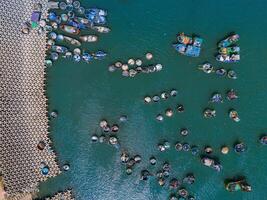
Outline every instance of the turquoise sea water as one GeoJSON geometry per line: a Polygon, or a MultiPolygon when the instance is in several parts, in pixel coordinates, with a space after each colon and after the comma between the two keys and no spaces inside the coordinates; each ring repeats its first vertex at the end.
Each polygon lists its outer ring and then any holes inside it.
{"type": "Polygon", "coordinates": [[[109,53],[107,59],[89,64],[75,63],[61,59],[47,70],[47,94],[49,98],[49,110],[58,109],[59,117],[51,121],[51,137],[61,165],[70,162],[71,169],[40,185],[39,197],[50,195],[67,188],[72,188],[77,200],[167,200],[170,192],[166,187],[162,188],[157,184],[155,179],[145,182],[139,182],[139,171],[149,166],[148,159],[152,154],[158,158],[158,165],[148,168],[155,172],[164,161],[169,161],[172,166],[172,177],[182,178],[186,173],[193,172],[196,177],[196,183],[186,188],[200,200],[261,200],[266,199],[267,166],[266,157],[267,149],[258,143],[258,137],[266,131],[267,110],[267,95],[266,91],[267,77],[266,69],[267,63],[267,39],[266,35],[267,25],[267,1],[261,0],[214,1],[210,0],[168,0],[164,1],[152,0],[93,0],[81,2],[86,7],[96,6],[108,10],[108,24],[113,32],[101,35],[98,43],[85,45],[84,48],[93,51],[100,49],[109,53]],[[120,163],[119,152],[110,146],[103,144],[91,144],[90,137],[96,130],[100,119],[105,118],[112,122],[116,121],[121,114],[127,114],[130,120],[122,126],[118,135],[123,147],[133,154],[140,154],[144,160],[135,169],[133,175],[127,177],[120,163]],[[165,138],[172,143],[183,141],[203,147],[208,144],[214,148],[214,155],[218,156],[224,168],[222,172],[218,173],[201,165],[198,157],[193,157],[190,153],[170,151],[161,153],[156,149],[156,144],[165,138]],[[108,73],[108,65],[118,60],[126,61],[130,58],[144,58],[144,54],[149,51],[154,55],[153,63],[163,63],[164,69],[158,73],[139,75],[132,79],[122,77],[119,72],[108,73]],[[232,31],[240,34],[241,62],[237,64],[222,64],[215,61],[216,43],[232,31]],[[200,58],[191,58],[179,55],[171,46],[178,32],[184,32],[188,34],[197,34],[205,40],[200,58]],[[202,119],[202,110],[208,106],[207,100],[214,91],[225,93],[230,88],[236,89],[240,97],[236,102],[225,101],[222,105],[215,105],[217,118],[209,120],[202,119]],[[196,69],[196,65],[208,60],[215,65],[236,70],[239,76],[236,81],[205,74],[196,69]],[[223,180],[237,175],[244,175],[253,188],[252,193],[229,193],[224,188],[223,180]],[[171,88],[176,88],[180,91],[177,97],[157,104],[145,105],[142,100],[144,95],[152,95],[171,88]],[[185,112],[158,124],[154,117],[167,108],[176,106],[179,102],[185,105],[185,112]],[[232,151],[227,155],[222,155],[219,151],[221,145],[231,146],[237,141],[244,141],[248,146],[248,151],[240,156],[232,151]],[[241,119],[240,123],[234,123],[228,117],[227,113],[230,108],[238,109],[241,119]],[[190,130],[190,135],[184,138],[177,133],[184,126],[190,130]]]}

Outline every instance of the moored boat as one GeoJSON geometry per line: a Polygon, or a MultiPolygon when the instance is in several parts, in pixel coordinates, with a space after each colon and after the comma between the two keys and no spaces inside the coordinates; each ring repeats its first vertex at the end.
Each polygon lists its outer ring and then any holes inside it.
{"type": "Polygon", "coordinates": [[[222,55],[220,54],[216,56],[216,60],[221,62],[228,63],[234,63],[240,61],[240,55],[238,54],[233,54],[229,56],[230,55],[222,55]]]}
{"type": "Polygon", "coordinates": [[[260,143],[264,145],[267,145],[267,135],[265,135],[260,138],[260,143]]]}
{"type": "Polygon", "coordinates": [[[99,38],[95,35],[83,35],[85,36],[80,36],[80,39],[84,42],[96,42],[98,39],[99,38]]]}
{"type": "Polygon", "coordinates": [[[216,160],[207,156],[205,156],[201,158],[201,161],[203,165],[211,168],[219,172],[222,170],[222,167],[219,162],[215,161],[216,160]]]}
{"type": "Polygon", "coordinates": [[[201,65],[199,65],[199,68],[197,68],[208,74],[214,72],[214,70],[213,66],[209,63],[205,63],[201,65]]]}
{"type": "Polygon", "coordinates": [[[74,19],[73,20],[78,23],[87,24],[89,24],[89,20],[85,18],[79,17],[74,17],[74,19]]]}
{"type": "Polygon", "coordinates": [[[80,30],[77,28],[73,26],[65,25],[61,25],[60,28],[67,33],[77,35],[80,33],[80,30]]]}
{"type": "Polygon", "coordinates": [[[69,50],[67,48],[63,46],[53,45],[51,47],[52,50],[57,52],[60,53],[65,53],[69,50]]]}
{"type": "Polygon", "coordinates": [[[238,41],[240,36],[238,34],[234,34],[230,36],[223,40],[218,43],[218,47],[230,47],[228,46],[232,45],[238,41]]]}
{"type": "Polygon", "coordinates": [[[238,122],[240,121],[240,119],[238,115],[237,111],[233,110],[230,110],[229,115],[229,116],[233,121],[238,122]]]}
{"type": "Polygon", "coordinates": [[[93,55],[95,59],[100,60],[104,59],[107,55],[108,54],[102,51],[98,51],[93,54],[93,55]]]}
{"type": "Polygon", "coordinates": [[[96,32],[104,33],[108,33],[112,30],[110,28],[102,26],[92,26],[91,28],[94,30],[98,31],[96,32]]]}
{"type": "Polygon", "coordinates": [[[232,192],[240,191],[251,192],[252,190],[251,186],[243,179],[235,181],[231,180],[233,181],[228,181],[225,183],[225,187],[227,191],[232,192]]]}
{"type": "Polygon", "coordinates": [[[177,37],[178,42],[179,42],[186,45],[191,44],[193,43],[193,39],[191,37],[187,36],[183,33],[180,33],[177,37]]]}
{"type": "Polygon", "coordinates": [[[224,47],[219,49],[219,53],[223,55],[224,55],[239,54],[240,50],[240,47],[236,46],[232,47],[224,47]]]}
{"type": "Polygon", "coordinates": [[[77,46],[81,46],[81,42],[76,39],[66,36],[63,37],[66,42],[68,42],[73,45],[77,46]]]}

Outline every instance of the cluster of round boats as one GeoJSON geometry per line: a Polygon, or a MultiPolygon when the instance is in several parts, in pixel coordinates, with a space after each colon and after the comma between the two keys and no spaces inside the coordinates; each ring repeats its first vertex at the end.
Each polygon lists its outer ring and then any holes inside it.
{"type": "Polygon", "coordinates": [[[230,79],[237,79],[237,73],[233,70],[226,70],[225,68],[221,68],[215,69],[212,65],[211,63],[203,63],[205,64],[199,65],[198,69],[202,70],[204,73],[208,74],[215,73],[217,76],[222,77],[226,77],[230,79]]]}
{"type": "MultiPolygon", "coordinates": [[[[214,93],[211,97],[209,102],[212,103],[223,103],[223,99],[222,94],[218,93],[214,93]]],[[[211,108],[206,108],[203,113],[204,118],[212,118],[216,116],[216,110],[211,108]]],[[[228,91],[227,91],[226,95],[226,99],[228,99],[230,101],[237,99],[238,97],[237,93],[232,89],[228,91]]],[[[232,109],[230,109],[229,112],[229,116],[233,121],[237,122],[241,121],[240,120],[239,116],[236,110],[232,109]]]]}
{"type": "Polygon", "coordinates": [[[178,93],[179,92],[175,89],[173,89],[169,92],[165,92],[167,91],[161,92],[161,94],[160,95],[146,96],[144,97],[144,101],[146,104],[154,102],[155,103],[159,102],[161,100],[166,100],[170,97],[176,97],[178,93]]]}
{"type": "MultiPolygon", "coordinates": [[[[118,124],[116,124],[110,125],[107,120],[104,119],[100,121],[99,126],[101,129],[101,133],[102,133],[99,137],[97,134],[93,134],[91,137],[91,141],[94,143],[98,143],[96,142],[103,143],[107,143],[113,146],[117,149],[120,149],[120,145],[119,140],[117,136],[117,134],[119,130],[120,129],[118,124]]],[[[127,121],[127,116],[123,115],[121,117],[120,115],[119,121],[122,122],[122,123],[127,121]]]]}
{"type": "Polygon", "coordinates": [[[49,4],[51,9],[60,9],[61,14],[59,15],[55,12],[50,11],[48,14],[47,20],[43,22],[45,25],[45,29],[49,32],[48,36],[47,47],[51,52],[50,55],[50,59],[46,60],[46,65],[51,66],[54,61],[58,60],[60,54],[64,58],[70,59],[76,62],[85,61],[83,62],[88,63],[94,60],[100,60],[106,57],[106,53],[100,50],[94,53],[90,53],[83,51],[78,47],[82,45],[81,41],[82,42],[96,42],[99,38],[95,35],[80,35],[81,31],[88,29],[103,33],[110,31],[105,31],[108,27],[102,27],[97,25],[106,23],[106,18],[107,12],[101,9],[96,8],[92,8],[86,9],[80,6],[80,2],[78,1],[67,0],[66,2],[57,2],[49,4]],[[73,46],[74,48],[73,52],[66,47],[61,45],[56,45],[56,43],[63,43],[63,42],[73,46]],[[58,34],[54,31],[59,29],[65,34],[58,34]]]}
{"type": "MultiPolygon", "coordinates": [[[[152,73],[156,72],[161,71],[163,67],[162,64],[156,64],[145,66],[143,66],[143,61],[140,59],[136,59],[130,58],[127,63],[123,63],[119,61],[117,62],[116,62],[108,67],[109,72],[114,72],[117,70],[121,70],[122,72],[122,76],[127,77],[134,77],[138,74],[143,73],[152,73]]],[[[149,60],[150,60],[154,57],[153,56],[151,53],[147,53],[146,55],[146,59],[149,60]]]]}
{"type": "MultiPolygon", "coordinates": [[[[182,185],[186,184],[191,185],[195,182],[195,178],[194,174],[191,173],[186,175],[182,180],[178,180],[177,178],[170,178],[171,170],[171,166],[168,162],[164,162],[159,170],[155,173],[150,172],[146,169],[142,170],[140,176],[140,180],[146,181],[151,177],[156,177],[157,179],[158,184],[163,187],[168,181],[168,188],[172,191],[176,191],[176,194],[171,193],[170,199],[187,199],[194,200],[195,198],[194,196],[190,195],[189,194],[189,193],[182,185]]],[[[156,165],[156,160],[154,156],[153,156],[151,157],[150,158],[150,164],[152,165],[156,165]]]]}
{"type": "MultiPolygon", "coordinates": [[[[176,109],[177,113],[181,113],[184,112],[184,106],[182,104],[178,104],[176,108],[177,109],[167,108],[165,111],[165,116],[170,118],[171,117],[172,117],[175,112],[176,109]]],[[[156,116],[156,120],[161,122],[162,120],[163,122],[164,118],[163,114],[159,114],[156,116]]]]}

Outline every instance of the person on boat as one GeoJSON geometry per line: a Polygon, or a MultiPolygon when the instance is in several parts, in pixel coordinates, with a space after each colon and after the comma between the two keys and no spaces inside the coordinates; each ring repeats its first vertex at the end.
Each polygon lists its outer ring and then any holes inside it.
{"type": "Polygon", "coordinates": [[[183,180],[184,183],[191,185],[195,182],[195,178],[194,174],[190,173],[191,174],[187,174],[183,180]]]}
{"type": "Polygon", "coordinates": [[[202,65],[199,66],[201,67],[197,68],[203,71],[203,72],[208,74],[213,72],[214,70],[213,66],[209,63],[205,63],[202,65]]]}
{"type": "Polygon", "coordinates": [[[70,167],[70,165],[66,163],[66,164],[63,165],[63,170],[65,171],[69,171],[70,167]]]}
{"type": "Polygon", "coordinates": [[[203,114],[205,118],[211,118],[216,117],[216,110],[208,108],[206,109],[205,109],[203,114]]]}
{"type": "Polygon", "coordinates": [[[267,135],[265,135],[260,138],[260,143],[264,145],[267,145],[267,135]]]}
{"type": "Polygon", "coordinates": [[[181,184],[178,179],[174,178],[172,179],[171,179],[169,183],[169,187],[170,189],[174,189],[174,190],[178,188],[181,184]]]}
{"type": "Polygon", "coordinates": [[[149,159],[149,161],[151,165],[155,165],[157,162],[156,158],[153,156],[152,155],[149,159]]]}
{"type": "Polygon", "coordinates": [[[213,94],[210,100],[210,102],[215,103],[223,103],[223,99],[221,94],[220,93],[216,93],[214,94],[213,94]]]}
{"type": "Polygon", "coordinates": [[[53,110],[50,114],[51,117],[53,118],[57,118],[58,116],[58,111],[57,110],[53,110]]]}
{"type": "Polygon", "coordinates": [[[231,79],[237,79],[237,75],[235,71],[231,70],[229,70],[227,74],[227,77],[231,79]]]}
{"type": "Polygon", "coordinates": [[[184,128],[180,130],[180,134],[183,136],[187,136],[189,133],[188,129],[184,128]]]}
{"type": "Polygon", "coordinates": [[[178,90],[172,89],[170,93],[171,96],[173,97],[177,96],[178,92],[176,91],[178,90]]]}
{"type": "Polygon", "coordinates": [[[219,68],[221,69],[218,69],[214,72],[219,76],[225,76],[227,72],[224,68],[219,68]]]}
{"type": "Polygon", "coordinates": [[[180,105],[177,106],[177,111],[180,113],[184,112],[184,106],[180,104],[180,105]]]}
{"type": "Polygon", "coordinates": [[[182,151],[190,151],[191,147],[188,143],[183,143],[182,149],[184,150],[182,151]]]}
{"type": "Polygon", "coordinates": [[[148,180],[149,176],[151,176],[150,172],[147,170],[143,170],[142,169],[141,174],[140,180],[144,180],[144,181],[148,180]]]}
{"type": "Polygon", "coordinates": [[[161,98],[165,100],[169,98],[169,94],[166,92],[162,92],[161,94],[161,98]]]}
{"type": "Polygon", "coordinates": [[[204,152],[208,154],[211,154],[213,151],[212,147],[208,146],[207,145],[204,149],[204,152]]]}
{"type": "Polygon", "coordinates": [[[136,163],[134,159],[135,158],[130,158],[127,162],[127,164],[126,162],[127,167],[133,167],[136,163]]]}
{"type": "Polygon", "coordinates": [[[233,121],[238,122],[240,121],[240,119],[238,115],[237,111],[233,110],[230,110],[229,115],[229,116],[233,121]]]}
{"type": "Polygon", "coordinates": [[[135,155],[134,157],[135,163],[140,163],[141,161],[142,160],[140,155],[135,155]]]}
{"type": "Polygon", "coordinates": [[[178,141],[175,145],[175,150],[177,151],[181,151],[183,149],[183,145],[179,142],[178,141]]]}
{"type": "Polygon", "coordinates": [[[122,163],[125,164],[129,161],[130,157],[128,153],[125,151],[124,150],[121,154],[120,158],[122,163]]]}
{"type": "Polygon", "coordinates": [[[144,98],[144,102],[146,103],[150,103],[152,101],[151,97],[147,96],[144,98]]]}
{"type": "Polygon", "coordinates": [[[181,189],[179,189],[178,192],[179,195],[184,198],[187,198],[189,194],[187,190],[183,188],[181,189]]]}
{"type": "Polygon", "coordinates": [[[98,138],[99,139],[97,135],[94,134],[93,136],[92,134],[91,141],[94,143],[98,142],[98,138]]]}
{"type": "Polygon", "coordinates": [[[113,126],[112,124],[111,131],[115,133],[119,131],[119,126],[116,124],[114,124],[113,126]]]}
{"type": "Polygon", "coordinates": [[[164,145],[160,144],[158,144],[158,149],[161,153],[162,152],[166,151],[166,149],[164,145]]]}
{"type": "Polygon", "coordinates": [[[192,155],[195,155],[193,156],[198,155],[199,151],[200,151],[199,147],[194,145],[194,146],[191,147],[191,151],[192,155]]]}
{"type": "Polygon", "coordinates": [[[230,101],[238,98],[238,96],[234,90],[232,89],[228,91],[227,94],[227,99],[230,101]]]}
{"type": "Polygon", "coordinates": [[[166,181],[165,180],[162,176],[161,178],[158,178],[158,183],[160,186],[164,186],[166,181]]]}
{"type": "Polygon", "coordinates": [[[126,173],[127,175],[131,175],[133,171],[131,167],[126,167],[126,173]]]}
{"type": "Polygon", "coordinates": [[[235,152],[240,153],[242,153],[246,151],[247,150],[247,146],[242,142],[240,143],[238,143],[234,145],[234,148],[235,152]]]}
{"type": "Polygon", "coordinates": [[[225,187],[227,191],[232,192],[241,191],[250,192],[252,191],[252,187],[247,183],[245,179],[241,178],[243,179],[233,180],[229,180],[231,181],[227,180],[225,183],[225,187]]]}

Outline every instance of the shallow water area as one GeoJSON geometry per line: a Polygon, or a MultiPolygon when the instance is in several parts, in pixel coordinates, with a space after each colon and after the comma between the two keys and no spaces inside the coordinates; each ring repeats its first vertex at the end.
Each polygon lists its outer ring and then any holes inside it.
{"type": "Polygon", "coordinates": [[[266,154],[267,148],[259,144],[258,139],[265,131],[267,93],[265,91],[267,80],[266,66],[267,62],[266,52],[267,2],[260,0],[217,1],[207,0],[200,2],[193,0],[142,1],[138,0],[93,0],[80,2],[85,7],[98,7],[108,10],[108,24],[112,31],[107,34],[98,34],[99,42],[82,45],[90,51],[103,50],[108,53],[106,59],[89,63],[77,63],[61,58],[47,69],[47,93],[49,100],[49,111],[56,109],[59,117],[51,120],[51,137],[61,166],[68,162],[70,169],[40,185],[39,197],[43,197],[71,187],[77,200],[122,200],[126,199],[137,200],[157,200],[168,199],[170,193],[168,189],[159,186],[155,178],[145,182],[139,181],[140,170],[147,168],[156,171],[166,160],[171,163],[173,171],[171,176],[181,179],[188,173],[194,173],[197,182],[186,188],[199,199],[210,200],[237,200],[261,200],[265,193],[267,177],[264,173],[267,169],[266,154]],[[127,115],[128,121],[120,125],[119,137],[123,148],[127,148],[132,155],[139,154],[143,160],[133,171],[132,175],[126,176],[125,167],[120,165],[120,153],[109,145],[91,143],[91,137],[98,129],[98,122],[104,118],[116,123],[121,115],[127,115]],[[163,64],[163,70],[156,73],[139,75],[133,78],[125,78],[118,72],[111,73],[107,70],[109,65],[119,60],[126,62],[129,58],[141,58],[144,64],[149,62],[144,57],[147,52],[154,54],[151,62],[163,64]],[[215,60],[217,42],[233,31],[240,35],[241,61],[235,64],[222,64],[215,60]],[[202,149],[206,146],[211,146],[214,150],[213,154],[220,159],[223,169],[220,173],[201,165],[199,157],[193,155],[189,152],[176,152],[173,145],[178,141],[197,145],[202,149]],[[200,35],[204,40],[199,58],[193,58],[180,55],[172,48],[172,43],[176,41],[176,34],[180,32],[200,35]],[[216,117],[212,119],[204,119],[202,113],[205,108],[211,105],[207,102],[214,91],[224,95],[232,87],[238,92],[239,99],[232,101],[224,100],[223,104],[211,104],[216,110],[216,117]],[[224,179],[232,177],[236,175],[244,175],[254,190],[250,193],[229,193],[224,188],[224,179]],[[206,61],[216,66],[235,70],[238,74],[238,80],[233,80],[206,74],[197,69],[197,66],[206,61]],[[153,95],[174,88],[178,90],[177,96],[157,103],[144,104],[143,99],[146,95],[153,95]],[[155,117],[168,108],[174,108],[179,104],[184,104],[185,113],[176,113],[170,118],[165,117],[164,122],[158,122],[155,117]],[[232,147],[236,141],[242,141],[247,144],[248,151],[239,155],[234,152],[232,147]],[[158,152],[156,144],[165,139],[171,143],[172,148],[165,152],[158,152]],[[233,108],[237,110],[241,120],[237,124],[228,118],[228,111],[233,108]],[[226,155],[219,153],[222,145],[230,146],[230,152],[226,155]],[[185,137],[179,134],[181,128],[187,128],[191,132],[185,137]],[[157,159],[157,164],[151,167],[149,159],[153,154],[157,159]]]}

